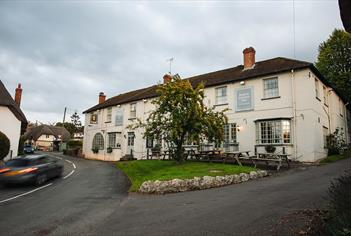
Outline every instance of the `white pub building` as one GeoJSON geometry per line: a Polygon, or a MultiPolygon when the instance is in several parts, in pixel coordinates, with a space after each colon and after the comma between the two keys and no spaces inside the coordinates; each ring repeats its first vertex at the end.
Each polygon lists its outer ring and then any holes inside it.
{"type": "MultiPolygon", "coordinates": [[[[348,103],[326,80],[315,67],[312,63],[280,57],[257,62],[255,60],[255,50],[251,47],[243,50],[244,64],[235,67],[187,78],[194,87],[201,82],[205,83],[206,104],[220,110],[227,108],[228,125],[225,126],[224,142],[222,146],[224,150],[250,150],[252,155],[256,152],[265,152],[265,145],[274,145],[277,152],[283,152],[291,155],[291,159],[303,162],[313,162],[327,156],[326,141],[326,136],[337,130],[346,143],[350,143],[350,131],[348,127],[350,114],[346,107],[348,103]]],[[[83,152],[86,158],[110,161],[116,161],[132,152],[136,159],[145,159],[150,147],[143,135],[143,129],[132,130],[127,127],[138,119],[145,121],[154,107],[151,101],[157,97],[156,89],[157,85],[121,94],[106,100],[106,96],[102,93],[99,94],[99,103],[84,112],[85,116],[85,124],[83,148],[83,152]]],[[[173,78],[169,75],[164,75],[164,83],[168,82],[173,78]]]]}

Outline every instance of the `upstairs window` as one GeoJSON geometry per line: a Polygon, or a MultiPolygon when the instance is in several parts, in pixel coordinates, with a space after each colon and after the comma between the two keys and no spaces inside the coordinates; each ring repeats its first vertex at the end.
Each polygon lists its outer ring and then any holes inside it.
{"type": "Polygon", "coordinates": [[[222,87],[216,88],[215,92],[216,94],[216,105],[226,104],[227,102],[227,87],[225,86],[226,87],[222,87]]]}
{"type": "Polygon", "coordinates": [[[327,94],[327,89],[324,85],[323,88],[323,100],[325,105],[328,105],[327,94]]]}
{"type": "Polygon", "coordinates": [[[278,78],[272,78],[268,79],[264,79],[264,98],[271,98],[278,97],[279,95],[278,82],[278,78]]]}
{"type": "Polygon", "coordinates": [[[316,98],[319,98],[320,94],[319,93],[319,83],[317,79],[315,79],[315,94],[316,98]]]}
{"type": "Polygon", "coordinates": [[[93,141],[92,148],[94,149],[98,148],[96,149],[103,150],[104,148],[104,139],[101,133],[96,133],[93,139],[93,141]]]}
{"type": "Polygon", "coordinates": [[[130,118],[136,118],[136,103],[131,103],[130,106],[130,118]]]}
{"type": "Polygon", "coordinates": [[[107,109],[106,122],[111,122],[112,118],[112,107],[108,108],[107,109]]]}
{"type": "Polygon", "coordinates": [[[117,108],[116,112],[115,123],[116,126],[123,126],[123,119],[124,115],[123,117],[124,110],[121,108],[117,108]]]}
{"type": "Polygon", "coordinates": [[[260,144],[287,144],[291,143],[291,121],[289,120],[268,120],[264,121],[260,121],[256,122],[256,129],[257,143],[260,144]]]}

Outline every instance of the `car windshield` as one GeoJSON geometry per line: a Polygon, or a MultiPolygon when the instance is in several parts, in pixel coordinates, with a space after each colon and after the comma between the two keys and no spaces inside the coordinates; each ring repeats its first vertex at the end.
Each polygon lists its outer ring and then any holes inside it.
{"type": "Polygon", "coordinates": [[[31,147],[31,145],[25,145],[25,147],[31,147]]]}
{"type": "Polygon", "coordinates": [[[29,162],[28,160],[24,159],[14,159],[12,160],[8,161],[4,164],[7,166],[12,167],[17,167],[28,166],[29,162]]]}

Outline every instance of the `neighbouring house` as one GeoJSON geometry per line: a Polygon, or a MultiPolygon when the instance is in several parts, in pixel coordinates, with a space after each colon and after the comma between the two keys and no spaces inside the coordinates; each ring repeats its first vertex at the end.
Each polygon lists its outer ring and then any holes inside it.
{"type": "MultiPolygon", "coordinates": [[[[187,78],[194,87],[201,82],[205,82],[205,103],[220,111],[227,108],[228,124],[224,128],[224,142],[221,147],[224,150],[250,150],[252,154],[256,152],[265,152],[265,146],[270,145],[277,146],[275,151],[290,154],[293,160],[304,162],[313,162],[325,157],[327,153],[326,143],[328,135],[338,130],[340,137],[350,144],[350,136],[348,124],[350,113],[346,107],[348,103],[325,79],[312,63],[281,57],[255,62],[255,49],[251,47],[243,51],[243,64],[231,68],[187,78]]],[[[132,130],[127,127],[138,119],[144,122],[154,107],[151,102],[157,95],[156,91],[157,85],[129,92],[107,99],[103,92],[99,94],[99,103],[84,112],[85,116],[85,125],[83,147],[83,152],[86,158],[114,161],[119,160],[126,155],[131,154],[138,159],[145,158],[149,150],[156,142],[144,139],[142,130],[132,130]]],[[[173,78],[169,75],[164,75],[164,83],[168,82],[173,78]]]]}
{"type": "Polygon", "coordinates": [[[62,150],[63,147],[68,140],[70,140],[71,136],[69,132],[63,127],[54,126],[50,125],[42,124],[42,125],[32,127],[32,128],[28,129],[24,136],[26,143],[28,143],[32,144],[35,148],[39,150],[50,151],[55,151],[62,150]]]}
{"type": "Polygon", "coordinates": [[[26,128],[28,122],[24,114],[21,110],[20,107],[22,92],[21,84],[19,84],[15,91],[15,98],[13,99],[10,94],[5,87],[0,79],[0,131],[8,137],[10,141],[10,151],[6,158],[4,159],[8,159],[18,155],[18,151],[19,141],[21,134],[23,134],[26,128]]]}

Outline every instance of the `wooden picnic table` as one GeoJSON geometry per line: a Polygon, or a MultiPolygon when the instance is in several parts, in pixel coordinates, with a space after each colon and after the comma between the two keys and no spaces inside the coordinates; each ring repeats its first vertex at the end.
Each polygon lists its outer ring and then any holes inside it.
{"type": "Polygon", "coordinates": [[[220,150],[201,150],[197,156],[197,159],[200,159],[205,157],[206,158],[210,160],[212,160],[215,156],[219,156],[221,152],[220,150]]]}
{"type": "MultiPolygon", "coordinates": [[[[289,159],[288,157],[292,155],[291,154],[277,153],[257,153],[256,157],[251,159],[253,159],[263,161],[267,162],[266,163],[267,166],[268,164],[268,162],[276,162],[278,163],[277,168],[278,171],[282,165],[282,162],[286,162],[288,166],[288,168],[290,168],[289,159]]],[[[255,166],[256,168],[256,163],[255,166]]]]}
{"type": "Polygon", "coordinates": [[[250,151],[246,150],[247,151],[239,151],[231,152],[227,152],[223,154],[224,156],[224,163],[227,160],[233,159],[236,160],[237,163],[241,166],[242,166],[242,163],[240,162],[240,158],[243,159],[250,159],[251,161],[250,155],[250,151]]]}

